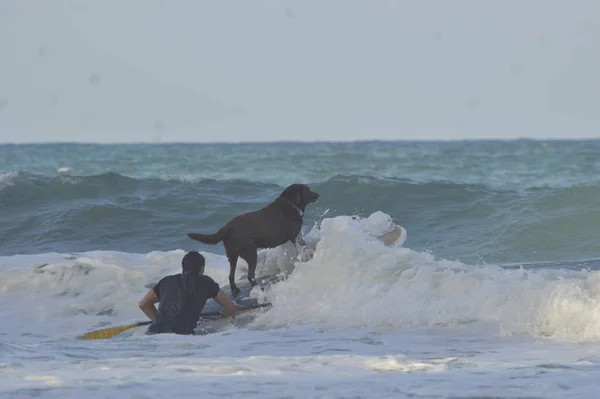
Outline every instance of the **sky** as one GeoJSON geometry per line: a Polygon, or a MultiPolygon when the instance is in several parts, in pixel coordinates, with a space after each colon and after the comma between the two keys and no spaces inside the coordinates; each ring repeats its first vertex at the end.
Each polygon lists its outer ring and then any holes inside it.
{"type": "Polygon", "coordinates": [[[600,0],[414,0],[410,1],[354,0],[253,1],[143,0],[62,1],[0,0],[0,142],[40,142],[63,141],[98,142],[181,142],[379,139],[383,140],[600,137],[600,0]]]}

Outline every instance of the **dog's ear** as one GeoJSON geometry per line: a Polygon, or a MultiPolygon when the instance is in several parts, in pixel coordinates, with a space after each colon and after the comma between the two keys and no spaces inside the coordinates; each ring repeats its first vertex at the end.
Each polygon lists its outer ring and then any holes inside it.
{"type": "Polygon", "coordinates": [[[296,191],[295,196],[297,206],[301,208],[302,210],[305,205],[306,205],[304,202],[305,197],[304,193],[305,189],[304,186],[299,186],[296,191]]]}
{"type": "Polygon", "coordinates": [[[302,206],[302,202],[304,198],[303,191],[303,186],[296,184],[294,184],[289,186],[282,192],[281,197],[285,199],[299,207],[302,206]]]}

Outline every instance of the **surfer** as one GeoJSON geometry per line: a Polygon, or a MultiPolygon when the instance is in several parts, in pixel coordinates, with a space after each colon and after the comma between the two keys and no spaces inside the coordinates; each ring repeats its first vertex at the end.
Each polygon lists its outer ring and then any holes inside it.
{"type": "Polygon", "coordinates": [[[198,251],[190,251],[182,258],[182,273],[167,276],[161,279],[145,296],[139,303],[140,308],[153,322],[149,327],[146,334],[168,333],[185,334],[193,334],[205,303],[209,298],[213,298],[225,308],[224,315],[230,317],[234,317],[236,313],[235,304],[211,277],[204,275],[205,265],[205,259],[198,251]],[[155,306],[156,302],[160,303],[158,311],[155,306]]]}

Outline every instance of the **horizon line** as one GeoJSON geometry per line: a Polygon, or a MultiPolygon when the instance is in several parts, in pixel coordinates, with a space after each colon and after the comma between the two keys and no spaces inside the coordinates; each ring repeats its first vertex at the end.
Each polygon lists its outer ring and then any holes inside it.
{"type": "Polygon", "coordinates": [[[177,140],[172,141],[152,140],[112,141],[86,141],[64,140],[32,141],[12,141],[0,142],[0,145],[57,145],[61,144],[102,145],[163,145],[184,144],[225,145],[268,144],[341,144],[364,143],[424,143],[447,142],[501,142],[522,141],[549,142],[596,141],[600,140],[600,136],[596,137],[565,137],[547,138],[525,137],[501,138],[462,138],[444,139],[440,138],[436,139],[361,139],[337,140],[333,139],[329,140],[301,140],[297,139],[283,140],[252,140],[244,141],[240,140],[220,141],[211,141],[177,140]]]}

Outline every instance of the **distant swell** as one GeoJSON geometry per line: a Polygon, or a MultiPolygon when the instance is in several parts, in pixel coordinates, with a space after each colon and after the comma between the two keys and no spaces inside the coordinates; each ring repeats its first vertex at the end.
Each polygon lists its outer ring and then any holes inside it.
{"type": "MultiPolygon", "coordinates": [[[[576,186],[568,188],[535,188],[518,191],[496,189],[483,185],[440,182],[418,183],[410,180],[353,175],[340,175],[310,185],[322,195],[319,201],[306,210],[305,230],[309,229],[325,215],[368,215],[378,209],[388,213],[410,232],[406,246],[419,251],[431,251],[434,255],[470,263],[540,261],[597,257],[596,239],[600,216],[597,200],[600,196],[600,186],[576,186]]],[[[283,187],[244,180],[234,180],[133,178],[114,173],[91,176],[67,176],[48,177],[22,173],[3,174],[0,183],[0,218],[4,226],[0,231],[1,255],[49,252],[66,253],[100,249],[144,253],[156,250],[188,249],[198,247],[184,235],[189,231],[214,232],[231,217],[263,206],[277,196],[283,187]]],[[[206,248],[218,252],[223,251],[220,246],[206,248]]]]}

